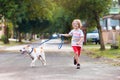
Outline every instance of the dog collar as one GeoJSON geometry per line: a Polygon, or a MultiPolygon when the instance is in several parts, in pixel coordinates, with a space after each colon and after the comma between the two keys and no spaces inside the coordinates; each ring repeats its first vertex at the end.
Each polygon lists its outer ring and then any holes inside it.
{"type": "Polygon", "coordinates": [[[32,50],[28,53],[31,54],[32,53],[34,48],[32,48],[32,50]]]}

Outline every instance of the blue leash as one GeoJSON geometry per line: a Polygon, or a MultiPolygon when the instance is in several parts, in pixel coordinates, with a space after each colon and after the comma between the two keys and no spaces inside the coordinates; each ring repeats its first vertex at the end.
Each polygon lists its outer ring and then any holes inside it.
{"type": "Polygon", "coordinates": [[[44,41],[45,42],[43,42],[38,45],[41,45],[51,40],[52,39],[54,38],[50,37],[49,39],[44,41]]]}
{"type": "Polygon", "coordinates": [[[58,48],[59,49],[61,49],[64,42],[64,36],[61,36],[61,43],[59,43],[58,48]]]}
{"type": "MultiPolygon", "coordinates": [[[[64,42],[64,36],[61,36],[61,43],[59,43],[58,48],[59,49],[61,49],[64,42]]],[[[39,44],[40,45],[41,45],[53,39],[54,39],[54,37],[50,37],[50,38],[39,44]]],[[[58,34],[58,36],[59,36],[59,35],[58,34]]]]}

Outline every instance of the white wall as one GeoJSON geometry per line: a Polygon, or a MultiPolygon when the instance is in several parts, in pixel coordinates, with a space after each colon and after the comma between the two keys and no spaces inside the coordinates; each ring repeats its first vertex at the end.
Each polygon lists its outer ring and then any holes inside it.
{"type": "Polygon", "coordinates": [[[114,20],[110,18],[106,18],[108,19],[104,19],[101,25],[103,29],[111,30],[112,28],[113,27],[117,27],[115,26],[119,27],[118,26],[120,27],[120,23],[119,20],[114,20]]]}

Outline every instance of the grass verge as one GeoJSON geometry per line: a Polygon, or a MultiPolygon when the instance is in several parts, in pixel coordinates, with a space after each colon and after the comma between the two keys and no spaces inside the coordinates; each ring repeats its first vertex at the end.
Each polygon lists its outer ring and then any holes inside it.
{"type": "Polygon", "coordinates": [[[4,44],[4,43],[0,41],[0,45],[3,46],[12,46],[24,44],[29,44],[29,42],[21,42],[9,41],[9,44],[4,44]]]}
{"type": "Polygon", "coordinates": [[[97,58],[104,57],[112,59],[120,59],[120,49],[112,50],[114,49],[108,49],[104,51],[100,51],[99,49],[87,49],[87,54],[92,56],[93,58],[97,58]]]}
{"type": "Polygon", "coordinates": [[[89,56],[93,58],[103,58],[101,59],[105,58],[104,59],[109,61],[111,64],[113,61],[113,65],[119,65],[120,67],[120,49],[110,49],[110,46],[109,48],[110,45],[105,45],[107,46],[106,50],[102,51],[100,50],[100,46],[98,45],[86,45],[85,47],[84,45],[84,49],[83,53],[88,55],[89,56]]]}

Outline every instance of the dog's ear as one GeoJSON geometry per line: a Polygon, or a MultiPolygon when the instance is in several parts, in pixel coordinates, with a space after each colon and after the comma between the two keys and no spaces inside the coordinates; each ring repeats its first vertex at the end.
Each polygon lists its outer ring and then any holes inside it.
{"type": "Polygon", "coordinates": [[[30,45],[27,45],[27,47],[30,47],[30,45]]]}
{"type": "Polygon", "coordinates": [[[27,48],[31,46],[30,45],[27,45],[23,48],[27,48]]]}
{"type": "Polygon", "coordinates": [[[40,49],[43,49],[43,46],[41,46],[40,49]]]}
{"type": "Polygon", "coordinates": [[[34,47],[34,51],[36,54],[36,49],[34,47]]]}
{"type": "Polygon", "coordinates": [[[42,45],[40,48],[43,49],[42,45]]]}

